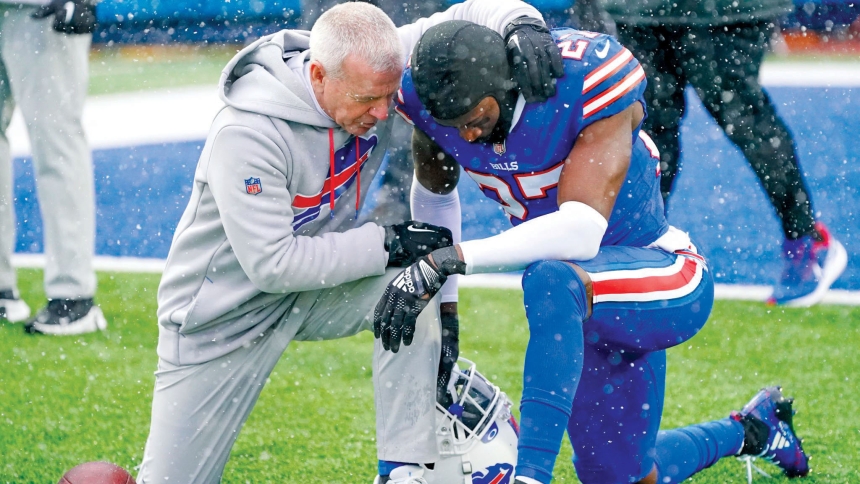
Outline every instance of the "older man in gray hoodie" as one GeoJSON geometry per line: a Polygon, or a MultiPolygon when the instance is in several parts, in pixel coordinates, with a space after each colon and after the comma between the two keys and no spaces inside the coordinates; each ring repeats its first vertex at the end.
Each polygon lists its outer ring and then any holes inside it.
{"type": "MultiPolygon", "coordinates": [[[[468,19],[509,35],[512,59],[524,69],[545,72],[559,54],[534,8],[517,0],[471,0],[397,30],[381,10],[365,3],[347,3],[331,9],[317,21],[312,32],[285,30],[261,39],[237,54],[221,73],[220,94],[225,106],[214,120],[195,173],[191,198],[175,233],[158,294],[159,344],[151,426],[138,483],[218,483],[235,439],[253,407],[270,373],[291,340],[322,340],[349,336],[371,327],[370,315],[378,298],[399,270],[388,269],[433,248],[445,234],[438,227],[409,224],[388,228],[369,223],[357,227],[356,216],[389,142],[391,101],[399,87],[405,56],[427,28],[449,19],[468,19]]],[[[442,346],[438,304],[425,314],[411,345],[394,354],[376,344],[373,363],[381,482],[422,483],[420,467],[390,464],[434,462],[438,456],[434,434],[435,385],[442,346]]],[[[441,298],[448,305],[456,304],[456,286],[441,298]]],[[[553,90],[546,72],[537,90],[553,90]]],[[[413,217],[432,218],[418,208],[413,217]]]]}

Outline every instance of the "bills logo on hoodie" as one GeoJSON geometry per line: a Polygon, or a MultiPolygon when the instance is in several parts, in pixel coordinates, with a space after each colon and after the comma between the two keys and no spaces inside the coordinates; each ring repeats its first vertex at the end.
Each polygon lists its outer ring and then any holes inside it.
{"type": "MultiPolygon", "coordinates": [[[[356,180],[358,172],[364,166],[378,142],[378,138],[375,134],[366,139],[359,137],[359,151],[360,155],[357,160],[355,138],[349,138],[346,144],[335,152],[334,161],[334,180],[328,175],[319,191],[315,194],[310,195],[296,194],[292,202],[294,212],[293,229],[296,230],[318,218],[323,207],[328,207],[330,203],[330,198],[333,192],[336,201],[350,189],[356,180]]],[[[343,207],[347,210],[354,210],[354,208],[343,207]]]]}
{"type": "Polygon", "coordinates": [[[477,471],[472,474],[472,484],[511,484],[513,475],[513,465],[506,463],[500,463],[490,466],[485,472],[481,471],[477,471]]]}

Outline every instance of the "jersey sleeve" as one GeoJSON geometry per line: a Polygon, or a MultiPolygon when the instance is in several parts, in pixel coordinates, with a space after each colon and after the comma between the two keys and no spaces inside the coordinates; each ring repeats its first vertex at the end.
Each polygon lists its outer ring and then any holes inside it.
{"type": "MultiPolygon", "coordinates": [[[[579,71],[583,77],[581,96],[582,113],[579,125],[581,129],[599,120],[618,114],[634,103],[643,99],[646,82],[645,72],[640,64],[630,51],[617,42],[613,37],[600,35],[592,39],[584,38],[590,45],[585,46],[579,71]]],[[[564,41],[559,43],[564,57],[564,41]]]]}

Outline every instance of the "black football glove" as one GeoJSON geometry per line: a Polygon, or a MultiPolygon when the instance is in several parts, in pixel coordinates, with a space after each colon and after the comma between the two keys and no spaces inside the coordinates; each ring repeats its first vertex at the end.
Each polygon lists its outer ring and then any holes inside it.
{"type": "Polygon", "coordinates": [[[53,15],[54,17],[52,26],[55,31],[68,34],[86,34],[91,33],[95,30],[96,26],[95,1],[85,0],[51,0],[50,3],[37,9],[31,16],[36,19],[43,19],[53,15]]]}
{"type": "Polygon", "coordinates": [[[401,341],[407,346],[411,344],[414,336],[417,317],[427,305],[432,297],[437,293],[447,278],[432,263],[426,256],[405,269],[389,283],[374,310],[374,336],[381,340],[384,349],[397,353],[400,347],[401,341]]]}
{"type": "Polygon", "coordinates": [[[450,274],[464,274],[466,265],[459,260],[456,248],[446,247],[432,252],[435,264],[426,256],[422,257],[415,263],[406,268],[389,283],[375,308],[373,325],[375,338],[381,339],[384,349],[398,353],[401,342],[407,346],[411,344],[414,336],[417,317],[440,289],[450,274]]]}
{"type": "Polygon", "coordinates": [[[438,249],[452,245],[453,239],[451,231],[447,228],[414,221],[407,221],[398,225],[385,226],[385,249],[389,254],[388,267],[405,267],[415,262],[420,258],[438,249]]]}
{"type": "Polygon", "coordinates": [[[521,17],[514,20],[505,27],[504,34],[508,57],[512,70],[513,78],[527,102],[543,102],[556,93],[555,79],[564,76],[564,68],[560,50],[546,26],[541,20],[528,17],[521,17]]]}
{"type": "Polygon", "coordinates": [[[459,321],[457,313],[453,312],[442,312],[441,315],[442,344],[437,381],[436,396],[438,403],[447,409],[454,403],[451,395],[448,390],[448,386],[454,366],[458,359],[459,355],[459,321]]]}

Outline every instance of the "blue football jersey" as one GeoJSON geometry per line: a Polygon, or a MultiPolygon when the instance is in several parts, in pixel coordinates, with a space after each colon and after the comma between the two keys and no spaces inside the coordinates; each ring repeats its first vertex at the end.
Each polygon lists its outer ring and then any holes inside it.
{"type": "MultiPolygon", "coordinates": [[[[409,122],[425,133],[458,162],[487,196],[501,204],[513,225],[557,210],[557,184],[564,162],[581,131],[594,122],[619,113],[637,101],[644,105],[645,74],[639,63],[628,50],[607,35],[569,29],[554,29],[552,33],[564,59],[565,75],[557,81],[557,94],[543,103],[526,103],[520,98],[510,133],[504,144],[468,143],[460,137],[457,129],[437,124],[421,103],[412,84],[411,70],[407,67],[396,100],[395,110],[409,122]]],[[[653,142],[638,127],[634,133],[630,167],[623,187],[617,198],[602,244],[641,246],[651,243],[668,230],[659,189],[659,155],[653,142]]]]}

